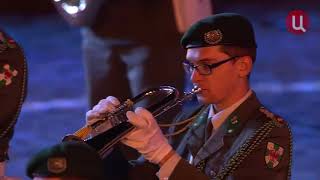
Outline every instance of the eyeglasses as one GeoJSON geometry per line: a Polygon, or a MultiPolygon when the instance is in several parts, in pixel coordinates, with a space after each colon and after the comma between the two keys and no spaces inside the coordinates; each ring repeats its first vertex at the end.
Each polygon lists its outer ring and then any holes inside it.
{"type": "Polygon", "coordinates": [[[197,70],[199,74],[203,75],[207,75],[211,74],[213,68],[216,68],[221,65],[234,59],[240,57],[238,56],[234,56],[227,59],[221,61],[217,63],[210,64],[203,64],[195,65],[191,63],[190,62],[185,60],[183,63],[184,69],[186,73],[192,74],[195,69],[197,70]]]}

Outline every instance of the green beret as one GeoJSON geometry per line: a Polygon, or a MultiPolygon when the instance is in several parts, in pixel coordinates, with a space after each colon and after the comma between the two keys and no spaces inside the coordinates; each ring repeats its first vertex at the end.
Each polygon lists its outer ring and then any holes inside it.
{"type": "Polygon", "coordinates": [[[8,150],[10,141],[13,135],[14,129],[23,103],[26,96],[27,84],[27,64],[22,50],[18,43],[6,33],[0,29],[0,100],[1,98],[0,105],[1,110],[0,113],[0,162],[5,161],[8,157],[8,150]]]}
{"type": "Polygon", "coordinates": [[[31,178],[36,177],[65,177],[84,178],[88,180],[101,180],[105,179],[102,160],[94,149],[82,142],[64,142],[45,149],[44,149],[39,152],[28,162],[26,171],[27,175],[31,178]]]}
{"type": "Polygon", "coordinates": [[[181,44],[185,49],[190,48],[205,47],[219,45],[230,45],[242,47],[255,48],[257,47],[255,40],[254,31],[252,26],[248,19],[238,14],[232,13],[222,13],[220,14],[212,15],[199,21],[194,24],[186,31],[181,40],[181,44]]]}

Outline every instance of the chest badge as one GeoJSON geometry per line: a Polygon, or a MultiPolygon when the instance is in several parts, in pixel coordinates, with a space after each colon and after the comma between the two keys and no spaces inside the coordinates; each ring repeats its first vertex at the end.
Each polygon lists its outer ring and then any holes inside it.
{"type": "Polygon", "coordinates": [[[271,142],[268,142],[267,145],[265,155],[265,162],[268,168],[274,168],[278,165],[282,158],[284,153],[284,148],[275,143],[271,142]]]}
{"type": "Polygon", "coordinates": [[[2,88],[2,87],[10,85],[12,82],[12,78],[16,76],[17,76],[18,72],[18,71],[13,68],[13,67],[8,64],[4,64],[6,65],[3,65],[3,67],[0,67],[0,88],[2,88]]]}

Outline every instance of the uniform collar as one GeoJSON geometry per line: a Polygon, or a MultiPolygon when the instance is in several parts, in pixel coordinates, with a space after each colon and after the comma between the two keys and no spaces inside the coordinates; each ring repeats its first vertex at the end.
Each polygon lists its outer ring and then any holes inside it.
{"type": "Polygon", "coordinates": [[[231,146],[236,139],[237,136],[241,131],[246,123],[249,119],[251,120],[255,119],[255,111],[259,111],[259,108],[261,105],[254,92],[252,91],[249,95],[249,97],[244,96],[244,99],[239,100],[240,104],[234,106],[235,108],[222,124],[220,128],[216,131],[214,135],[209,138],[207,142],[203,141],[199,142],[201,136],[204,140],[205,123],[199,128],[194,131],[195,132],[189,142],[189,146],[193,151],[190,152],[195,156],[194,163],[196,164],[203,159],[207,158],[211,154],[215,153],[224,146],[231,146]],[[197,135],[195,139],[194,137],[195,133],[197,135]],[[243,100],[245,101],[240,101],[243,100]]]}
{"type": "Polygon", "coordinates": [[[249,98],[252,93],[252,92],[251,88],[243,97],[236,102],[230,106],[222,110],[217,113],[216,114],[213,105],[210,105],[209,115],[208,116],[210,120],[211,118],[211,122],[213,126],[216,130],[222,125],[230,114],[237,108],[246,100],[249,98]]]}
{"type": "Polygon", "coordinates": [[[255,93],[252,90],[252,94],[240,105],[227,117],[224,123],[225,125],[226,123],[226,136],[235,136],[240,133],[246,123],[249,119],[253,119],[255,117],[251,117],[254,113],[255,111],[259,111],[260,106],[261,108],[261,104],[260,102],[257,98],[255,93]]]}

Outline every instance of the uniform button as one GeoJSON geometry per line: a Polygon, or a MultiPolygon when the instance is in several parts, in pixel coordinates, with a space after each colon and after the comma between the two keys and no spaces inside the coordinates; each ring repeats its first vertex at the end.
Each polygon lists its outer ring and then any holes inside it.
{"type": "Polygon", "coordinates": [[[211,172],[209,172],[211,177],[212,177],[216,176],[216,172],[212,170],[209,171],[211,172]]]}

